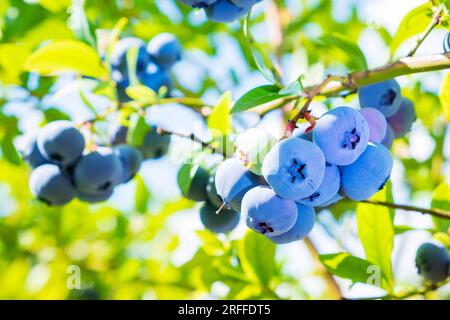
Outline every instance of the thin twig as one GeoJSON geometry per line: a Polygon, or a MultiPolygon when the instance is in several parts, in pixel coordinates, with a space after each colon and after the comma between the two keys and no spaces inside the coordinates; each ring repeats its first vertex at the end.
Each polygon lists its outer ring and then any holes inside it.
{"type": "Polygon", "coordinates": [[[343,299],[343,295],[341,289],[339,285],[335,279],[332,273],[327,270],[320,262],[319,257],[320,253],[315,245],[309,237],[305,237],[307,238],[304,238],[304,242],[313,257],[318,263],[321,272],[322,272],[329,287],[337,299],[341,300],[343,299]]]}
{"type": "Polygon", "coordinates": [[[436,8],[434,13],[433,16],[432,20],[425,31],[421,37],[417,39],[416,44],[412,50],[411,50],[407,56],[410,57],[414,56],[414,55],[420,46],[434,28],[440,24],[442,19],[443,9],[441,8],[436,8]]]}
{"type": "Polygon", "coordinates": [[[383,206],[395,209],[399,209],[407,211],[411,211],[418,212],[424,214],[428,214],[437,217],[446,219],[450,219],[450,212],[448,211],[443,210],[439,209],[429,209],[423,208],[407,205],[403,205],[381,201],[365,200],[366,201],[361,201],[361,202],[374,205],[383,206]]]}

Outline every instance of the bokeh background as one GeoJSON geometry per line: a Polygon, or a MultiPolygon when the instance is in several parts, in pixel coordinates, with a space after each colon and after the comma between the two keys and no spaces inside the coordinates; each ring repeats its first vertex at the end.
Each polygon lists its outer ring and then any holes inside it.
{"type": "MultiPolygon", "coordinates": [[[[70,26],[82,1],[58,0],[1,0],[0,8],[0,299],[209,299],[232,298],[318,299],[334,297],[322,269],[303,242],[280,246],[262,246],[246,235],[245,223],[230,234],[217,236],[205,230],[200,222],[197,204],[181,198],[176,179],[177,170],[191,148],[190,142],[173,137],[170,154],[160,160],[146,161],[136,179],[116,189],[112,200],[98,205],[89,205],[76,201],[63,208],[49,208],[33,199],[28,190],[29,168],[20,159],[15,147],[21,140],[20,135],[34,132],[48,121],[69,118],[77,123],[94,116],[80,96],[80,89],[98,112],[110,105],[108,98],[92,93],[88,85],[81,87],[73,74],[45,77],[23,71],[23,63],[33,50],[54,39],[74,39],[70,26]],[[242,260],[253,255],[264,255],[265,270],[260,271],[242,266],[242,260]],[[68,288],[67,281],[71,274],[71,265],[80,270],[81,290],[68,288]],[[267,282],[254,281],[257,273],[263,272],[267,282]]],[[[318,83],[327,74],[341,74],[354,70],[377,67],[408,53],[415,41],[413,36],[392,53],[392,42],[403,16],[426,0],[300,0],[266,1],[254,8],[252,31],[258,43],[281,64],[286,85],[303,73],[305,85],[318,83]],[[365,63],[355,59],[353,49],[329,39],[328,35],[343,37],[361,49],[365,63]]],[[[173,69],[177,95],[200,97],[208,104],[213,104],[223,92],[230,91],[235,100],[250,89],[268,82],[248,63],[248,50],[242,30],[242,21],[226,25],[208,22],[202,12],[192,10],[171,0],[87,0],[85,6],[87,15],[94,29],[111,29],[122,16],[130,19],[123,36],[133,35],[146,40],[161,32],[171,32],[177,35],[185,50],[183,58],[173,69]]],[[[392,180],[394,202],[430,207],[435,189],[439,186],[444,190],[440,205],[445,209],[450,208],[450,189],[446,183],[450,176],[450,133],[438,95],[445,71],[397,78],[405,94],[415,102],[418,118],[407,138],[396,141],[392,151],[396,157],[392,180]]],[[[422,282],[414,267],[414,255],[418,246],[430,238],[437,229],[430,216],[397,210],[395,220],[398,227],[392,259],[397,286],[419,286],[422,282]]],[[[311,237],[321,253],[348,252],[364,258],[364,252],[357,235],[354,203],[345,203],[320,213],[311,237]]],[[[193,133],[207,140],[210,135],[204,118],[187,107],[176,104],[150,107],[146,116],[148,120],[170,130],[193,133]]],[[[261,116],[255,112],[235,115],[232,122],[237,133],[255,125],[265,128],[278,137],[282,135],[285,118],[280,109],[261,116]]],[[[337,278],[345,296],[351,299],[384,295],[382,289],[337,278]]],[[[433,31],[419,49],[417,55],[441,53],[446,30],[441,28],[433,31]]],[[[319,116],[329,108],[343,104],[359,106],[355,95],[313,102],[313,114],[319,116]]],[[[430,298],[450,298],[448,285],[431,294],[430,298]]],[[[215,164],[219,159],[207,159],[215,164]]]]}

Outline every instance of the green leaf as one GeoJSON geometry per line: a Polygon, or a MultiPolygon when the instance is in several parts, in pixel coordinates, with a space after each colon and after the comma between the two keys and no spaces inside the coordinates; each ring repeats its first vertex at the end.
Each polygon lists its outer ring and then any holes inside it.
{"type": "Polygon", "coordinates": [[[56,41],[48,44],[32,53],[25,63],[25,70],[38,73],[42,75],[55,75],[67,72],[74,72],[82,75],[97,78],[103,78],[107,73],[101,62],[100,58],[95,50],[83,42],[71,40],[66,40],[64,41],[56,41]]]}
{"type": "Polygon", "coordinates": [[[269,102],[291,95],[288,93],[284,94],[280,94],[280,88],[275,85],[266,85],[258,87],[251,90],[246,93],[240,98],[238,100],[232,108],[231,113],[235,113],[247,110],[261,105],[269,102]]]}
{"type": "Polygon", "coordinates": [[[320,255],[319,258],[322,263],[330,272],[339,277],[352,280],[353,283],[367,283],[370,276],[370,267],[374,265],[366,260],[353,256],[348,253],[337,253],[333,254],[328,254],[320,255]]]}
{"type": "Polygon", "coordinates": [[[135,101],[142,104],[147,105],[151,105],[155,103],[157,98],[157,96],[155,92],[151,89],[143,85],[134,85],[136,86],[131,86],[126,88],[126,91],[127,95],[135,101]]]}
{"type": "Polygon", "coordinates": [[[239,255],[240,261],[245,272],[253,275],[254,279],[267,286],[276,272],[275,255],[276,247],[274,243],[262,235],[252,231],[248,231],[244,238],[239,241],[239,255]]]}
{"type": "Polygon", "coordinates": [[[148,204],[151,194],[141,176],[136,176],[135,178],[136,182],[135,203],[135,210],[143,214],[147,212],[148,204]]]}
{"type": "Polygon", "coordinates": [[[231,129],[231,118],[230,114],[232,101],[231,92],[225,92],[219,99],[214,106],[209,116],[208,115],[207,123],[208,127],[211,131],[213,137],[222,136],[226,136],[231,129]]]}
{"type": "Polygon", "coordinates": [[[430,1],[426,1],[425,3],[417,7],[412,10],[403,18],[395,35],[391,43],[390,48],[391,58],[403,42],[408,39],[415,35],[422,33],[426,29],[432,18],[432,4],[430,1]]]}
{"type": "MultiPolygon", "coordinates": [[[[359,202],[356,209],[356,214],[358,230],[358,235],[364,248],[367,260],[371,261],[381,269],[385,279],[382,283],[383,287],[389,291],[392,290],[393,282],[392,263],[391,258],[393,246],[394,236],[393,215],[389,208],[382,206],[376,206],[359,202]]],[[[389,183],[385,188],[374,196],[371,200],[389,202],[391,197],[389,183]]]]}
{"type": "Polygon", "coordinates": [[[196,172],[199,167],[190,163],[184,163],[180,168],[177,175],[177,182],[179,187],[181,191],[184,195],[188,194],[192,181],[192,179],[196,172]]]}
{"type": "Polygon", "coordinates": [[[68,25],[72,30],[75,34],[76,38],[90,45],[91,47],[96,48],[96,43],[95,34],[92,27],[89,22],[85,10],[85,0],[73,0],[72,2],[69,21],[68,25]]]}
{"type": "Polygon", "coordinates": [[[351,69],[356,70],[365,70],[368,68],[366,60],[364,54],[357,44],[349,40],[347,36],[342,34],[333,33],[333,34],[324,36],[319,39],[328,46],[338,48],[345,54],[348,56],[348,61],[347,63],[351,69]]]}
{"type": "Polygon", "coordinates": [[[439,98],[444,111],[447,122],[450,122],[450,73],[446,73],[446,74],[441,85],[441,87],[439,93],[439,98]]]}
{"type": "Polygon", "coordinates": [[[7,133],[3,136],[1,143],[2,156],[8,161],[13,164],[17,165],[21,164],[21,158],[17,150],[14,145],[13,141],[13,137],[11,134],[7,133]]]}
{"type": "Polygon", "coordinates": [[[401,234],[402,234],[409,231],[416,230],[415,228],[405,225],[398,225],[394,226],[394,231],[396,235],[401,234]]]}
{"type": "MultiPolygon", "coordinates": [[[[450,186],[446,182],[442,182],[434,191],[433,189],[431,207],[433,208],[445,210],[450,211],[450,186]]],[[[433,216],[432,218],[435,225],[436,229],[443,232],[447,232],[450,227],[450,220],[445,219],[433,216]]]]}
{"type": "Polygon", "coordinates": [[[130,119],[129,125],[129,129],[127,135],[127,143],[133,146],[137,147],[142,146],[145,138],[148,133],[152,129],[147,123],[145,119],[142,115],[138,114],[133,114],[130,119]]]}

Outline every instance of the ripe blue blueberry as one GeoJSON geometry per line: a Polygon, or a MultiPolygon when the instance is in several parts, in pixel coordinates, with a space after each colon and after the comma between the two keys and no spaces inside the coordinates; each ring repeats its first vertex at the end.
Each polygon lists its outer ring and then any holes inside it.
{"type": "Polygon", "coordinates": [[[290,138],[277,143],[266,156],[263,163],[262,170],[263,175],[268,183],[281,198],[292,200],[298,200],[311,195],[318,189],[324,177],[325,171],[325,158],[323,152],[313,143],[302,139],[294,138],[290,138]]]}
{"type": "Polygon", "coordinates": [[[131,146],[127,145],[120,145],[114,149],[115,152],[119,159],[122,166],[122,178],[120,182],[125,183],[131,180],[136,174],[139,170],[142,162],[142,156],[140,152],[135,148],[131,146]]]}
{"type": "Polygon", "coordinates": [[[251,128],[238,136],[236,140],[236,144],[237,148],[236,153],[238,158],[243,162],[244,166],[257,175],[261,175],[261,169],[263,161],[265,157],[270,150],[277,142],[275,138],[270,134],[264,130],[259,128],[251,128]]]}
{"type": "Polygon", "coordinates": [[[209,177],[209,173],[206,170],[199,166],[194,173],[192,178],[191,183],[187,191],[183,192],[183,196],[191,200],[199,202],[207,200],[207,186],[209,177]]]}
{"type": "Polygon", "coordinates": [[[433,243],[423,243],[417,251],[415,260],[418,273],[426,279],[436,283],[446,280],[449,275],[450,257],[447,249],[439,245],[439,246],[433,243]]]}
{"type": "Polygon", "coordinates": [[[76,188],[78,192],[87,195],[97,195],[100,193],[106,192],[112,189],[122,181],[123,177],[121,161],[113,150],[109,148],[100,148],[95,151],[83,156],[74,168],[74,180],[76,188]]]}
{"type": "Polygon", "coordinates": [[[383,188],[390,176],[393,164],[392,156],[387,148],[380,144],[369,143],[369,144],[363,154],[354,162],[351,165],[340,167],[341,177],[341,187],[346,196],[355,201],[367,200],[376,193],[383,188]]]}
{"type": "Polygon", "coordinates": [[[330,199],[324,203],[321,204],[320,207],[324,208],[332,205],[343,199],[343,196],[338,193],[330,199]]]}
{"type": "Polygon", "coordinates": [[[230,0],[231,2],[237,6],[244,8],[250,8],[254,5],[261,1],[262,0],[230,0]]]}
{"type": "Polygon", "coordinates": [[[240,212],[242,199],[247,191],[258,185],[257,176],[252,173],[247,169],[245,167],[240,160],[231,157],[219,165],[216,171],[215,182],[217,193],[222,199],[225,204],[234,210],[240,212]]]}
{"type": "Polygon", "coordinates": [[[167,33],[161,33],[151,39],[147,46],[147,51],[158,66],[164,69],[169,69],[177,62],[181,59],[182,52],[182,48],[177,38],[173,34],[167,33]]]}
{"type": "Polygon", "coordinates": [[[144,137],[143,145],[139,149],[143,155],[144,159],[159,159],[165,155],[168,152],[171,140],[170,135],[158,133],[157,127],[152,127],[148,134],[144,137]]]}
{"type": "Polygon", "coordinates": [[[395,133],[391,126],[388,124],[387,126],[386,135],[382,142],[381,142],[386,148],[391,149],[395,138],[395,133]]]}
{"type": "Polygon", "coordinates": [[[244,16],[248,12],[248,8],[239,7],[234,4],[229,0],[218,0],[218,1],[209,6],[205,8],[206,13],[209,19],[216,22],[225,22],[225,23],[234,21],[244,16]]]}
{"type": "Polygon", "coordinates": [[[216,212],[217,209],[211,204],[209,202],[205,202],[202,206],[200,210],[200,217],[201,221],[205,228],[214,233],[228,233],[235,229],[239,223],[240,218],[240,214],[232,210],[224,209],[217,213],[216,212]]]}
{"type": "Polygon", "coordinates": [[[173,83],[170,74],[165,70],[156,65],[157,64],[150,63],[146,71],[140,78],[141,83],[156,92],[158,92],[162,87],[166,87],[169,92],[173,88],[173,83]]]}
{"type": "Polygon", "coordinates": [[[313,207],[320,206],[324,203],[328,202],[332,198],[338,193],[340,186],[340,175],[337,166],[333,165],[327,163],[326,165],[324,178],[318,189],[312,194],[300,200],[297,200],[298,203],[313,207]]]}
{"type": "Polygon", "coordinates": [[[291,200],[286,200],[279,197],[270,187],[264,186],[260,186],[253,188],[246,193],[242,201],[242,214],[246,217],[247,225],[248,227],[257,232],[269,236],[276,236],[284,233],[288,231],[294,226],[298,216],[298,210],[295,202],[291,200]]]}
{"type": "Polygon", "coordinates": [[[68,166],[76,162],[82,154],[85,146],[85,140],[82,134],[75,128],[71,122],[67,121],[56,121],[48,124],[42,128],[37,138],[37,142],[40,153],[48,160],[53,163],[63,166],[68,166]]]}
{"type": "Polygon", "coordinates": [[[313,137],[314,141],[323,152],[328,163],[339,165],[348,165],[355,161],[363,152],[367,145],[369,138],[369,126],[363,115],[356,110],[349,107],[338,107],[327,112],[318,120],[313,132],[313,137]]]}
{"type": "Polygon", "coordinates": [[[216,187],[215,184],[215,175],[211,175],[208,180],[207,186],[206,189],[208,201],[214,206],[218,209],[222,206],[223,202],[221,198],[217,193],[216,187]]]}
{"type": "Polygon", "coordinates": [[[387,127],[387,123],[386,119],[382,113],[376,109],[372,108],[364,108],[359,110],[366,120],[368,124],[369,128],[369,141],[379,143],[383,141],[386,135],[387,127]]]}
{"type": "Polygon", "coordinates": [[[31,193],[39,200],[51,206],[59,206],[67,204],[74,198],[76,192],[69,178],[65,176],[57,165],[53,164],[43,164],[35,169],[32,173],[29,180],[29,185],[31,193]]]}
{"type": "Polygon", "coordinates": [[[177,0],[183,4],[196,8],[205,8],[213,4],[219,0],[177,0]]]}
{"type": "Polygon", "coordinates": [[[288,231],[284,233],[277,236],[268,236],[269,239],[278,244],[283,244],[290,243],[296,241],[302,240],[304,238],[310,233],[314,226],[316,221],[316,217],[314,209],[312,207],[300,204],[297,204],[298,216],[296,222],[292,228],[288,231]]]}
{"type": "Polygon", "coordinates": [[[359,91],[359,98],[360,104],[362,108],[374,108],[382,112],[385,117],[389,117],[396,113],[400,106],[402,98],[401,95],[401,89],[399,85],[395,79],[391,79],[385,81],[363,87],[359,91]]]}
{"type": "Polygon", "coordinates": [[[112,194],[113,194],[114,190],[113,188],[102,191],[96,192],[97,193],[88,194],[77,192],[77,198],[85,202],[92,203],[97,203],[106,201],[111,198],[112,194]]]}
{"type": "Polygon", "coordinates": [[[110,127],[108,131],[108,135],[109,141],[111,145],[116,145],[125,144],[127,141],[128,127],[118,124],[115,123],[110,127]]]}
{"type": "Polygon", "coordinates": [[[146,50],[146,45],[144,41],[140,39],[132,37],[127,37],[129,38],[124,38],[118,41],[114,47],[112,53],[110,57],[111,69],[111,74],[113,79],[119,86],[124,87],[129,86],[129,68],[127,59],[127,55],[133,47],[137,50],[136,73],[138,77],[146,71],[147,67],[151,60],[146,50]]]}
{"type": "Polygon", "coordinates": [[[24,137],[18,149],[21,155],[23,160],[27,162],[33,169],[48,162],[44,157],[39,150],[37,143],[37,138],[34,134],[24,137]]]}
{"type": "Polygon", "coordinates": [[[395,114],[388,118],[388,123],[392,128],[395,134],[395,138],[400,138],[406,135],[411,129],[412,125],[416,119],[416,114],[414,106],[412,101],[406,98],[403,98],[399,110],[395,114]]]}

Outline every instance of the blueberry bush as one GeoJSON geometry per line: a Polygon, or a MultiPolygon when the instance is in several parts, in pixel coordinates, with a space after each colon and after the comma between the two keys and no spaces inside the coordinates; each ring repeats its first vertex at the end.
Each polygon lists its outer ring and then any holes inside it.
{"type": "Polygon", "coordinates": [[[450,72],[449,34],[450,2],[444,0],[418,1],[168,0],[164,1],[2,0],[0,8],[0,298],[37,299],[433,299],[450,299],[450,72]]]}

